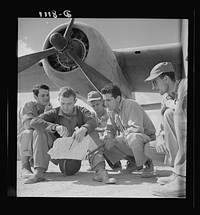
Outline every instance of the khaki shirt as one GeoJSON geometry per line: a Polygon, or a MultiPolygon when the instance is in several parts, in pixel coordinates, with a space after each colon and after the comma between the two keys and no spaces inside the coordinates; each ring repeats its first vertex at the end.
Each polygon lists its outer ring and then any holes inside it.
{"type": "Polygon", "coordinates": [[[40,109],[35,101],[31,101],[26,103],[25,104],[19,111],[18,118],[18,135],[23,131],[25,130],[23,126],[24,122],[28,120],[30,120],[42,113],[44,112],[44,109],[40,109]]]}
{"type": "Polygon", "coordinates": [[[97,128],[104,129],[102,128],[106,128],[108,119],[109,117],[108,112],[106,108],[104,108],[104,110],[103,115],[99,118],[96,113],[97,112],[92,112],[92,115],[95,119],[97,123],[97,128]]]}
{"type": "Polygon", "coordinates": [[[110,115],[107,125],[106,131],[110,133],[113,137],[117,135],[117,131],[121,131],[119,123],[116,117],[116,115],[118,115],[124,129],[124,131],[128,129],[128,133],[141,133],[145,134],[150,137],[151,140],[155,140],[156,135],[155,137],[156,130],[150,118],[149,117],[140,105],[135,101],[131,99],[124,99],[122,98],[121,102],[117,111],[118,112],[110,112],[109,117],[110,115]]]}

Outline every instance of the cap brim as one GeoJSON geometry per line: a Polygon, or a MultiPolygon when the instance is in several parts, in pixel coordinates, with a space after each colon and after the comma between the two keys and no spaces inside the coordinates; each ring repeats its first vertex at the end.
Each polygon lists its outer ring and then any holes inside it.
{"type": "Polygon", "coordinates": [[[154,79],[160,75],[162,73],[158,74],[154,74],[150,75],[146,80],[145,78],[145,81],[149,81],[154,79]]]}
{"type": "Polygon", "coordinates": [[[101,100],[100,96],[99,98],[91,98],[87,100],[88,102],[101,100]]]}

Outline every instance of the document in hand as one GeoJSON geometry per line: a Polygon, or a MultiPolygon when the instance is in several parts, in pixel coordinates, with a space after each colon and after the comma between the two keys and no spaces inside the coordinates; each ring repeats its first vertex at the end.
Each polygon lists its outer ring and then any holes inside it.
{"type": "Polygon", "coordinates": [[[82,160],[86,158],[87,152],[89,148],[89,144],[93,141],[91,137],[88,134],[87,136],[83,138],[83,140],[79,143],[76,141],[71,137],[69,137],[57,138],[54,142],[53,146],[48,152],[52,159],[73,159],[82,160]]]}

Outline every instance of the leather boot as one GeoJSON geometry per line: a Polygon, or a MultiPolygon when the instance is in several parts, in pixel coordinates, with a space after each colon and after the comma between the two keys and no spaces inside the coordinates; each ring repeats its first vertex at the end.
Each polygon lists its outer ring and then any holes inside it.
{"type": "Polygon", "coordinates": [[[142,166],[137,167],[135,159],[133,156],[129,156],[129,155],[126,157],[125,158],[127,161],[126,169],[122,170],[123,173],[130,173],[134,171],[138,171],[142,169],[144,167],[142,166]]]}
{"type": "Polygon", "coordinates": [[[105,169],[105,162],[101,162],[101,164],[100,162],[96,168],[96,171],[94,179],[94,181],[102,182],[102,181],[107,184],[114,184],[116,183],[116,179],[114,178],[109,178],[109,176],[106,170],[105,169]]]}
{"type": "Polygon", "coordinates": [[[107,171],[105,169],[101,169],[99,170],[95,173],[95,177],[94,180],[99,182],[103,182],[102,181],[107,184],[116,184],[116,179],[114,178],[109,178],[107,171]]]}
{"type": "Polygon", "coordinates": [[[24,183],[27,184],[38,183],[36,182],[44,181],[45,179],[45,169],[40,167],[36,167],[34,170],[34,174],[32,174],[27,180],[26,179],[24,183]]]}
{"type": "Polygon", "coordinates": [[[29,156],[23,157],[22,157],[21,161],[22,159],[22,175],[20,175],[24,178],[27,178],[31,176],[33,173],[31,169],[31,166],[29,161],[30,157],[29,156]]]}

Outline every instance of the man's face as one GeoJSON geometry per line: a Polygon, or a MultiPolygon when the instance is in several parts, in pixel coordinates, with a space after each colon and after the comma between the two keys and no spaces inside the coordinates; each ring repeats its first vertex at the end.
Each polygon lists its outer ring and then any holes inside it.
{"type": "Polygon", "coordinates": [[[111,95],[113,94],[107,93],[109,94],[105,94],[104,93],[103,98],[105,102],[106,107],[107,106],[110,111],[112,111],[117,110],[117,109],[119,105],[120,100],[120,96],[117,96],[116,99],[111,95]]]}
{"type": "Polygon", "coordinates": [[[41,106],[46,106],[50,100],[49,90],[43,89],[39,89],[39,91],[38,96],[34,95],[34,97],[38,104],[43,105],[41,106]]]}
{"type": "Polygon", "coordinates": [[[58,99],[60,103],[60,107],[62,111],[66,114],[71,114],[73,111],[74,106],[76,102],[76,100],[73,96],[69,97],[66,97],[60,96],[58,99]]]}
{"type": "Polygon", "coordinates": [[[168,83],[168,81],[167,83],[165,76],[164,78],[156,77],[156,78],[152,80],[152,89],[154,89],[158,91],[161,95],[163,95],[168,92],[168,87],[169,89],[168,83]]]}
{"type": "Polygon", "coordinates": [[[103,105],[103,100],[98,100],[94,101],[91,101],[90,103],[92,107],[96,113],[100,113],[103,109],[104,108],[103,105]]]}

